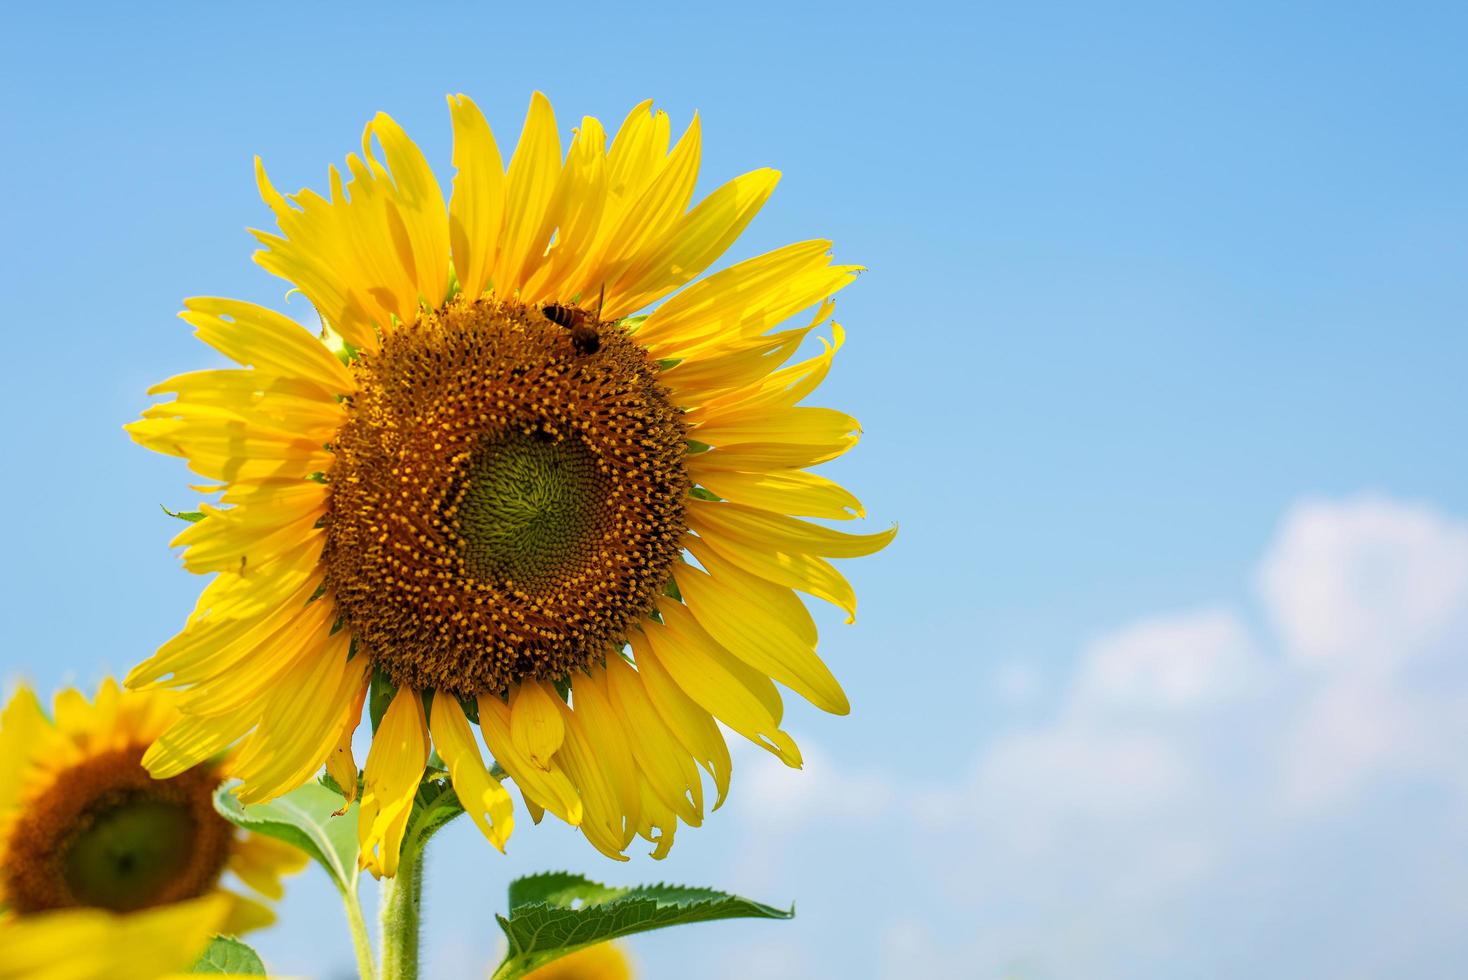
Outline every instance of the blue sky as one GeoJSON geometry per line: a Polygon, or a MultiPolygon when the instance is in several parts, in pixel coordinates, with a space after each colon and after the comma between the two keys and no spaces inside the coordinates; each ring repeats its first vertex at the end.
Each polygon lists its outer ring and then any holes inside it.
{"type": "MultiPolygon", "coordinates": [[[[849,340],[819,398],[863,420],[864,444],[829,469],[863,496],[874,528],[901,522],[897,544],[848,570],[863,599],[855,627],[825,615],[822,652],[844,681],[855,711],[839,720],[792,703],[789,719],[812,761],[792,782],[752,751],[739,756],[732,802],[663,861],[614,866],[564,830],[524,827],[503,859],[462,826],[445,833],[430,866],[432,975],[461,976],[492,955],[504,884],[512,875],[558,865],[619,881],[661,878],[734,887],[800,908],[794,923],[721,924],[634,942],[646,975],[736,977],[1447,977],[1467,954],[1466,767],[1459,759],[1468,699],[1468,470],[1461,457],[1468,304],[1468,91],[1460,45],[1468,19],[1455,5],[909,4],[889,7],[777,4],[522,7],[480,4],[348,7],[35,5],[6,14],[0,45],[6,229],[0,259],[7,310],[8,527],[0,674],[50,687],[127,669],[177,628],[200,583],[179,569],[157,504],[189,504],[182,467],[133,447],[121,433],[151,382],[209,359],[174,315],[183,296],[216,293],[280,306],[285,286],[251,263],[247,228],[269,225],[250,170],[258,152],[281,187],[320,186],[378,109],[400,120],[447,179],[451,144],[445,93],[472,94],[508,147],[534,88],[548,93],[566,132],[586,113],[613,125],[641,98],[704,122],[703,188],[760,165],[783,169],[783,183],[730,260],[805,237],[832,237],[838,258],[870,267],[837,307],[849,340]]],[[[262,948],[276,969],[326,977],[351,962],[327,886],[303,880],[262,948]]]]}

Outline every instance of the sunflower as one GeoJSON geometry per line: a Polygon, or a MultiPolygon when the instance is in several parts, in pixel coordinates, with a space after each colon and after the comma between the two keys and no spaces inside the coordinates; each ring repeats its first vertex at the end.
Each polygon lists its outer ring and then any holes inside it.
{"type": "Polygon", "coordinates": [[[792,365],[798,347],[831,317],[833,296],[861,271],[832,261],[829,241],[798,242],[698,278],[738,237],[771,193],[779,173],[761,168],[729,181],[690,208],[702,140],[697,116],[670,151],[669,117],[645,102],[632,110],[608,148],[602,124],[586,117],[564,153],[550,102],[537,92],[507,169],[481,111],[464,95],[450,97],[456,172],[448,205],[422,153],[394,121],[380,113],[364,129],[362,154],[329,171],[329,192],[278,193],[256,160],[257,181],[281,233],[258,232],[257,261],[315,305],[321,336],[276,311],[218,297],[187,300],[181,317],[238,367],[181,374],[150,390],[172,396],[126,428],[141,445],[185,459],[219,496],[175,541],[190,572],[213,575],[182,631],[127,677],[133,688],[180,687],[183,715],[144,759],[155,775],[172,776],[236,743],[242,802],[267,800],[307,780],[323,763],[351,797],[358,783],[350,745],[373,674],[394,689],[364,762],[359,819],[362,863],[375,874],[392,876],[418,781],[435,748],[462,801],[489,840],[502,849],[512,823],[510,798],[482,757],[473,726],[538,823],[545,811],[577,827],[600,852],[620,860],[636,835],[666,855],[679,821],[698,826],[706,812],[702,768],[724,800],[731,759],[717,720],[798,768],[800,751],[782,727],[781,684],[832,714],[850,710],[840,685],[816,654],[817,629],[798,592],[833,603],[854,619],[855,593],[828,559],[870,555],[896,533],[848,534],[808,520],[864,517],[856,497],[808,468],[842,455],[858,441],[858,422],[838,410],[799,405],[825,378],[844,335],[833,321],[822,352],[792,365]]]}
{"type": "Polygon", "coordinates": [[[551,962],[526,974],[524,980],[632,980],[633,974],[631,962],[622,948],[616,943],[605,942],[589,946],[569,955],[551,962]]]}
{"type": "Polygon", "coordinates": [[[305,855],[279,842],[238,830],[213,810],[213,792],[227,773],[220,763],[208,760],[164,780],[153,780],[141,763],[148,746],[179,718],[170,692],[127,692],[108,679],[90,703],[80,691],[64,690],[55,697],[51,721],[29,688],[19,690],[0,715],[0,910],[0,978],[15,963],[70,963],[79,975],[123,975],[81,967],[87,956],[115,955],[117,950],[138,947],[143,960],[154,954],[185,968],[201,950],[210,932],[240,933],[271,923],[275,914],[260,900],[220,886],[226,870],[264,899],[278,899],[282,893],[281,877],[305,866],[305,855]]]}

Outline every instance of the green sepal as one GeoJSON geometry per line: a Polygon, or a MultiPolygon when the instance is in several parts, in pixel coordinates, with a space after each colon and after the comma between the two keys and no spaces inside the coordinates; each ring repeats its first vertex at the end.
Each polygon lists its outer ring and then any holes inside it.
{"type": "Polygon", "coordinates": [[[159,504],[164,513],[171,517],[191,523],[195,523],[203,519],[206,515],[200,511],[177,511],[171,510],[165,505],[159,504]]]}
{"type": "Polygon", "coordinates": [[[254,949],[236,938],[223,936],[214,936],[204,952],[189,970],[190,974],[225,974],[237,976],[267,976],[264,964],[254,949]]]}
{"type": "Polygon", "coordinates": [[[341,795],[318,783],[308,783],[272,801],[244,806],[232,793],[236,784],[227,783],[214,792],[215,810],[238,827],[282,841],[302,851],[323,868],[339,890],[346,895],[355,895],[358,877],[357,803],[343,808],[341,795]]]}
{"type": "Polygon", "coordinates": [[[598,943],[669,926],[736,918],[789,919],[795,914],[793,906],[789,911],[711,889],[660,884],[624,888],[607,886],[573,873],[548,872],[514,880],[509,889],[510,917],[496,916],[508,940],[508,951],[492,980],[513,980],[553,960],[598,943]]]}
{"type": "Polygon", "coordinates": [[[368,702],[370,723],[375,736],[382,717],[391,703],[397,689],[395,684],[381,668],[375,668],[370,682],[368,702]]]}
{"type": "MultiPolygon", "coordinates": [[[[317,783],[345,801],[346,797],[346,791],[329,772],[323,770],[317,777],[317,783]]],[[[358,770],[356,782],[356,792],[353,799],[360,799],[364,789],[364,781],[363,774],[358,770]]]]}

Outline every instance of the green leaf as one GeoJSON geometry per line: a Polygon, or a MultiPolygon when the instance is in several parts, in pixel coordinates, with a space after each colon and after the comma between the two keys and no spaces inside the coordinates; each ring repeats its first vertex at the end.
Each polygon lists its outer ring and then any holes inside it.
{"type": "Polygon", "coordinates": [[[339,817],[341,797],[318,783],[308,783],[270,802],[245,806],[233,795],[231,784],[222,785],[214,794],[215,809],[228,820],[241,828],[286,842],[304,852],[324,868],[341,892],[354,895],[359,875],[355,802],[339,817]]]}
{"type": "Polygon", "coordinates": [[[215,936],[189,972],[195,974],[220,974],[266,976],[264,965],[257,953],[248,945],[232,937],[215,936]]]}
{"type": "Polygon", "coordinates": [[[169,516],[175,518],[191,523],[197,522],[203,519],[206,515],[200,511],[173,511],[164,505],[160,504],[161,509],[169,516]]]}
{"type": "Polygon", "coordinates": [[[794,914],[793,907],[788,911],[711,889],[660,884],[625,888],[607,886],[571,873],[551,872],[518,879],[510,885],[510,916],[496,916],[509,944],[507,955],[494,975],[494,980],[512,980],[553,960],[590,945],[625,936],[670,926],[735,918],[790,919],[794,914]]]}
{"type": "Polygon", "coordinates": [[[430,766],[416,793],[409,820],[409,828],[404,840],[403,848],[422,846],[440,829],[465,812],[446,771],[430,766]]]}
{"type": "Polygon", "coordinates": [[[378,667],[373,673],[370,683],[368,700],[370,724],[374,736],[381,720],[396,693],[397,688],[385,672],[378,667]]]}

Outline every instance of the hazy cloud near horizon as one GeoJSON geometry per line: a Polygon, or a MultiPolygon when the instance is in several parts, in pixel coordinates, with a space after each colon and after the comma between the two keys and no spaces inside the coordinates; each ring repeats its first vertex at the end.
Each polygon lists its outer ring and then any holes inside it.
{"type": "MultiPolygon", "coordinates": [[[[748,752],[737,806],[754,831],[790,850],[817,836],[849,831],[884,834],[903,855],[908,883],[928,883],[966,929],[937,927],[926,909],[897,902],[880,941],[886,977],[1222,976],[1243,968],[1297,976],[1367,976],[1405,965],[1446,970],[1429,956],[1453,921],[1411,906],[1460,905],[1468,878],[1459,862],[1430,860],[1462,849],[1468,766],[1459,749],[1468,730],[1468,673],[1461,655],[1468,636],[1468,522],[1423,504],[1360,495],[1342,500],[1306,499],[1289,508],[1248,578],[1252,601],[1146,614],[1084,644],[1066,675],[1048,679],[1001,666],[993,678],[1000,698],[1035,698],[1048,691],[1054,706],[1041,720],[1004,730],[975,746],[969,772],[953,784],[925,785],[892,772],[836,768],[815,744],[802,774],[748,752]]],[[[773,947],[745,950],[735,970],[779,962],[797,970],[809,967],[782,936],[773,947]]],[[[778,846],[742,872],[753,886],[783,859],[778,846]]]]}

